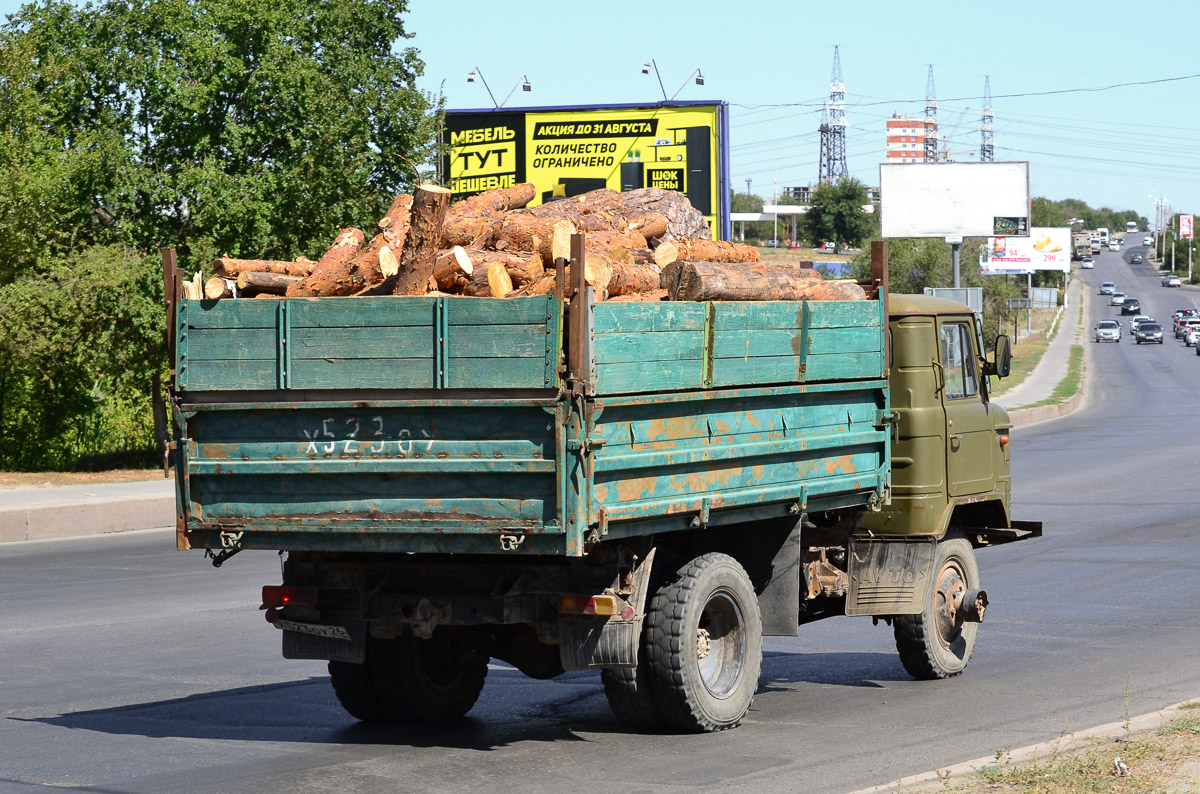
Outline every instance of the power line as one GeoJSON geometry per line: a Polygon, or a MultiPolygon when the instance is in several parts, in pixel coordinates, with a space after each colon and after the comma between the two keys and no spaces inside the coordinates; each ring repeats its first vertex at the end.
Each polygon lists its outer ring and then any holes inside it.
{"type": "MultiPolygon", "coordinates": [[[[1109,85],[1011,93],[994,95],[995,98],[1015,98],[1035,96],[1043,96],[1076,93],[1103,92],[1120,88],[1176,82],[1200,78],[1200,73],[1148,80],[1109,84],[1109,85]]],[[[775,107],[795,107],[816,106],[818,103],[799,102],[797,103],[770,103],[754,105],[733,104],[733,106],[748,109],[755,109],[775,107]]],[[[881,99],[877,101],[861,103],[862,107],[889,104],[906,103],[921,103],[921,99],[881,99]]],[[[965,96],[942,100],[948,102],[980,101],[983,97],[975,96],[965,96]]]]}

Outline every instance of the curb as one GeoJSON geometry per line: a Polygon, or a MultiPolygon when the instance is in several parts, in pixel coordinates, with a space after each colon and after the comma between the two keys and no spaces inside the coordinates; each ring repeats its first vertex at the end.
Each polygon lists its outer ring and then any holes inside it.
{"type": "Polygon", "coordinates": [[[68,502],[5,509],[0,509],[0,543],[80,537],[174,526],[176,521],[175,497],[120,498],[102,501],[68,502]]]}
{"type": "MultiPolygon", "coordinates": [[[[1075,395],[1058,404],[1014,409],[1008,412],[1014,429],[1019,429],[1065,417],[1087,406],[1091,376],[1091,363],[1092,353],[1091,346],[1084,344],[1083,365],[1079,389],[1075,395]]],[[[1081,293],[1085,318],[1091,297],[1085,288],[1081,293]]],[[[1085,326],[1081,325],[1078,331],[1085,331],[1085,326]]],[[[1066,371],[1062,376],[1066,378],[1066,371]]]]}
{"type": "MultiPolygon", "coordinates": [[[[1119,738],[1131,732],[1157,728],[1181,711],[1183,706],[1197,701],[1193,699],[1168,706],[1160,710],[1119,722],[1114,722],[1067,734],[1056,739],[1017,749],[1005,754],[1003,765],[1008,766],[1050,756],[1060,755],[1065,751],[1076,748],[1088,740],[1099,738],[1119,738]]],[[[950,783],[965,783],[982,768],[997,766],[997,756],[993,754],[923,773],[900,778],[890,783],[850,792],[849,794],[919,794],[925,792],[944,791],[950,783]]]]}

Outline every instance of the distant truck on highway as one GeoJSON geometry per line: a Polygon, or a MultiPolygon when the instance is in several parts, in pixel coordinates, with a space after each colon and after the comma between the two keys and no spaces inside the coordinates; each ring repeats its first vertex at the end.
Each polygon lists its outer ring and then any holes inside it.
{"type": "Polygon", "coordinates": [[[1077,261],[1092,254],[1092,249],[1089,235],[1085,232],[1072,233],[1072,258],[1077,261]]]}
{"type": "Polygon", "coordinates": [[[1009,373],[1009,339],[999,336],[992,357],[984,354],[980,322],[966,305],[930,296],[887,294],[885,244],[876,244],[867,301],[615,302],[597,300],[576,261],[571,283],[558,259],[567,298],[380,297],[201,301],[170,294],[179,549],[205,549],[217,566],[246,548],[283,551],[282,583],[263,586],[262,608],[289,659],[328,659],[333,689],[348,713],[364,721],[442,722],[463,716],[477,700],[494,657],[537,679],[596,668],[617,719],[640,730],[713,731],[736,726],[746,715],[759,682],[763,636],[795,636],[801,624],[837,616],[869,617],[891,626],[901,662],[915,679],[942,679],[965,671],[988,603],[974,551],[1041,535],[1041,523],[1013,520],[1008,413],[991,400],[989,378],[1009,373]]]}

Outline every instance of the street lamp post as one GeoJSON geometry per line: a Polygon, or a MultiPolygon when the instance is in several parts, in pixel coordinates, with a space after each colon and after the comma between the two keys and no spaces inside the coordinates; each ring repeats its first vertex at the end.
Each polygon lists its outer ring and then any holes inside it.
{"type": "Polygon", "coordinates": [[[497,102],[480,68],[475,66],[468,75],[467,82],[472,83],[478,78],[483,84],[494,104],[497,109],[502,108],[519,86],[523,92],[531,92],[532,86],[525,74],[521,77],[502,101],[497,102]]]}
{"type": "Polygon", "coordinates": [[[644,63],[641,70],[642,74],[650,74],[652,70],[658,80],[663,97],[664,102],[674,100],[693,78],[696,85],[705,85],[705,79],[699,67],[691,72],[677,91],[668,98],[655,59],[652,59],[644,63]]]}

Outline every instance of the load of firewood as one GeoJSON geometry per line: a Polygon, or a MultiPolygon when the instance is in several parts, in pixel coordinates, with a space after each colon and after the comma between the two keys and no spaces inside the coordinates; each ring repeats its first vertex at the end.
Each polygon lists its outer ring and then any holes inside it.
{"type": "Polygon", "coordinates": [[[825,282],[808,262],[807,267],[762,264],[754,246],[711,240],[707,221],[681,192],[650,188],[621,193],[606,188],[528,208],[535,194],[533,184],[525,183],[487,191],[452,204],[450,190],[427,183],[396,197],[369,240],[358,228],[343,229],[320,260],[283,261],[219,258],[211,279],[184,283],[187,296],[197,299],[393,295],[452,295],[505,298],[547,294],[555,289],[555,259],[570,259],[570,237],[578,232],[585,235],[584,277],[598,300],[861,300],[866,294],[851,282],[825,282]]]}

